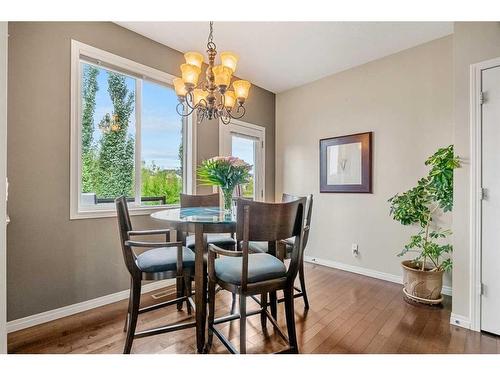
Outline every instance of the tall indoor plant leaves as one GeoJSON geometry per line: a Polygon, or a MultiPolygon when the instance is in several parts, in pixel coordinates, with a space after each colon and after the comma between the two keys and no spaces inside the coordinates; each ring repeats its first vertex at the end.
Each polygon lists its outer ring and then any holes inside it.
{"type": "Polygon", "coordinates": [[[402,193],[397,194],[389,199],[390,205],[390,214],[393,219],[404,225],[418,224],[420,228],[419,232],[411,237],[398,256],[402,256],[409,252],[417,253],[414,259],[415,265],[423,270],[429,262],[432,270],[450,270],[452,266],[451,254],[453,245],[440,243],[442,240],[451,234],[450,229],[432,228],[433,217],[440,212],[452,211],[453,205],[453,169],[460,167],[460,162],[458,157],[454,155],[453,145],[438,150],[426,160],[425,165],[430,166],[430,170],[427,176],[419,180],[416,186],[402,193]]]}

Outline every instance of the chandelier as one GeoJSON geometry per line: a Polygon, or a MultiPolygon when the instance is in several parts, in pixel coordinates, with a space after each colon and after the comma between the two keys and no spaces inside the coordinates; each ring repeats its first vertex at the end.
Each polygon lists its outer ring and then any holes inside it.
{"type": "Polygon", "coordinates": [[[247,98],[251,84],[245,80],[237,80],[232,83],[233,90],[229,90],[232,76],[235,71],[239,56],[231,52],[221,52],[221,65],[215,65],[215,60],[217,53],[216,46],[213,40],[213,22],[210,22],[210,28],[207,45],[208,65],[205,75],[205,81],[198,84],[198,80],[204,59],[203,54],[196,52],[188,52],[184,54],[186,62],[180,66],[182,77],[172,80],[179,102],[176,108],[178,114],[182,116],[189,116],[195,111],[198,125],[205,119],[220,119],[224,124],[228,124],[233,119],[239,119],[245,115],[244,103],[247,98]]]}

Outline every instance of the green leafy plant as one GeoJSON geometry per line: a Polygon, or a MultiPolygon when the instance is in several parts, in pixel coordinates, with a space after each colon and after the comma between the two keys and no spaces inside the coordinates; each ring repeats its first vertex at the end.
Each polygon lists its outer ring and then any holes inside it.
{"type": "Polygon", "coordinates": [[[224,197],[224,207],[228,210],[231,206],[231,201],[233,192],[235,187],[240,184],[245,184],[249,182],[251,166],[241,159],[232,156],[226,157],[217,156],[213,158],[203,161],[197,170],[199,181],[202,185],[217,186],[221,187],[224,197]]]}
{"type": "Polygon", "coordinates": [[[253,175],[250,175],[247,183],[241,185],[241,194],[243,197],[252,198],[254,197],[254,179],[253,175]]]}
{"type": "Polygon", "coordinates": [[[148,166],[143,162],[141,170],[141,195],[144,197],[165,197],[166,204],[174,204],[180,202],[180,195],[182,192],[182,177],[177,174],[174,170],[168,170],[162,169],[153,162],[148,166]]]}
{"type": "Polygon", "coordinates": [[[113,198],[121,195],[130,196],[133,194],[134,175],[134,138],[127,132],[130,122],[130,118],[134,110],[134,93],[129,91],[126,84],[125,76],[114,72],[108,72],[108,92],[113,105],[113,113],[119,121],[119,127],[115,130],[104,132],[100,141],[98,156],[98,163],[96,183],[94,187],[96,194],[100,197],[106,197],[113,198]]]}
{"type": "Polygon", "coordinates": [[[85,65],[83,70],[82,91],[82,192],[92,192],[95,182],[95,174],[96,158],[95,147],[93,147],[94,116],[96,103],[96,96],[98,89],[97,77],[99,73],[98,69],[91,65],[85,65]]]}
{"type": "Polygon", "coordinates": [[[398,256],[402,256],[410,252],[415,252],[416,256],[413,260],[415,267],[425,271],[429,262],[432,266],[427,270],[434,271],[442,270],[449,271],[452,267],[451,253],[453,249],[451,244],[443,244],[442,240],[452,234],[449,229],[438,228],[432,225],[434,217],[442,212],[452,211],[453,205],[453,169],[460,167],[460,162],[458,157],[454,155],[453,145],[444,148],[440,148],[437,152],[426,160],[425,165],[429,166],[430,170],[427,176],[419,180],[416,186],[403,193],[399,193],[389,199],[390,205],[390,214],[393,219],[404,225],[417,225],[421,228],[418,233],[412,236],[398,256]]]}

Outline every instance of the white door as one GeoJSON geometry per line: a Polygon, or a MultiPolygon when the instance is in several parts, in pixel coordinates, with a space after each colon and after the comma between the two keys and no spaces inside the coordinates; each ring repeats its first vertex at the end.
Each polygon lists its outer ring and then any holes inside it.
{"type": "Polygon", "coordinates": [[[221,156],[237,156],[253,166],[251,173],[251,178],[249,183],[241,187],[241,196],[256,200],[264,200],[265,194],[265,128],[255,125],[239,121],[233,120],[228,126],[220,122],[219,127],[219,149],[221,156]]]}
{"type": "Polygon", "coordinates": [[[482,229],[481,270],[482,287],[481,306],[481,329],[485,331],[500,335],[500,66],[482,70],[481,82],[484,101],[482,107],[482,185],[483,189],[482,212],[482,229]]]}

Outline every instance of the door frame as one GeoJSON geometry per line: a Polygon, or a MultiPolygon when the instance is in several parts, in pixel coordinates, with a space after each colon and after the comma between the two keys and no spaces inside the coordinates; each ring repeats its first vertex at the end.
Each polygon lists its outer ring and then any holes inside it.
{"type": "Polygon", "coordinates": [[[7,78],[8,60],[7,56],[8,52],[8,22],[0,22],[0,45],[1,51],[0,56],[2,56],[2,71],[0,71],[0,354],[7,354],[7,337],[6,322],[7,318],[6,309],[7,300],[6,291],[6,230],[7,222],[6,199],[7,158],[7,78]]]}
{"type": "Polygon", "coordinates": [[[223,156],[223,149],[225,129],[232,124],[243,127],[245,127],[251,130],[260,132],[262,135],[262,140],[261,179],[262,190],[261,197],[255,199],[258,201],[264,201],[266,196],[265,186],[266,186],[266,135],[266,128],[262,126],[238,120],[232,119],[228,125],[224,124],[220,119],[219,122],[219,155],[223,156]]]}
{"type": "Polygon", "coordinates": [[[470,210],[470,249],[469,282],[469,307],[470,329],[476,331],[481,331],[481,254],[482,212],[482,144],[481,140],[482,136],[482,112],[481,108],[482,104],[481,92],[482,88],[481,79],[483,70],[500,66],[500,58],[496,58],[470,65],[470,180],[470,202],[469,206],[470,210]]]}

